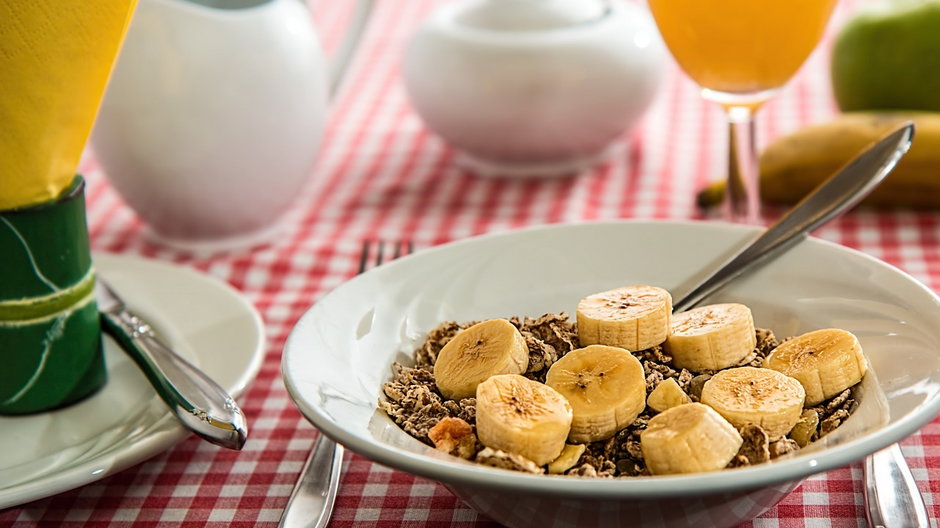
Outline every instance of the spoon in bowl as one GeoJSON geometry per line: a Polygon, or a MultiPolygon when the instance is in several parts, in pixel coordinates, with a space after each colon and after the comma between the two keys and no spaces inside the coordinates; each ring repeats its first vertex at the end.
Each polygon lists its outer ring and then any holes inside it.
{"type": "Polygon", "coordinates": [[[914,124],[907,122],[866,149],[815,189],[795,206],[784,216],[750,243],[739,250],[721,266],[693,287],[672,306],[675,312],[685,311],[699,304],[703,299],[726,285],[734,279],[799,243],[815,230],[859,203],[867,195],[884,179],[910,147],[914,132],[914,124]]]}
{"type": "MultiPolygon", "coordinates": [[[[866,149],[797,204],[784,216],[755,239],[736,252],[721,266],[699,282],[674,303],[674,311],[679,312],[692,308],[742,274],[752,270],[802,241],[814,230],[856,205],[884,179],[910,147],[914,133],[914,124],[907,122],[866,149]]],[[[864,465],[866,514],[869,525],[875,528],[883,527],[916,528],[929,526],[926,507],[912,474],[902,455],[898,446],[894,444],[867,457],[864,465]]]]}

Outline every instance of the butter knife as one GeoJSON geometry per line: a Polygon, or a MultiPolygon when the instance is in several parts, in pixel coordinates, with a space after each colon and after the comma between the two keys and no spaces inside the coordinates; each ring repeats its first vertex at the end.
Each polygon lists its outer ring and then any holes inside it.
{"type": "Polygon", "coordinates": [[[96,280],[96,294],[103,331],[113,337],[138,365],[151,384],[173,413],[185,427],[211,443],[233,450],[241,450],[247,438],[247,422],[240,408],[227,392],[196,367],[174,352],[156,336],[149,324],[127,308],[125,302],[99,276],[96,280]]]}

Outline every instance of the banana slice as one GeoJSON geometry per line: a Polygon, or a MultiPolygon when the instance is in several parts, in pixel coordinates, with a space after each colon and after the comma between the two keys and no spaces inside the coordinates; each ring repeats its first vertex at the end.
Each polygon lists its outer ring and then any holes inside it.
{"type": "Polygon", "coordinates": [[[576,464],[586,449],[586,445],[582,444],[566,444],[560,455],[547,466],[548,473],[553,474],[562,474],[576,464]]]}
{"type": "Polygon", "coordinates": [[[744,440],[734,427],[713,409],[700,403],[688,403],[667,410],[650,419],[647,429],[641,433],[641,448],[648,470],[654,475],[716,471],[725,468],[737,453],[744,440]]]}
{"type": "Polygon", "coordinates": [[[647,398],[647,405],[657,412],[662,412],[670,408],[689,403],[691,403],[691,399],[681,388],[674,378],[667,378],[656,386],[647,398]]]}
{"type": "Polygon", "coordinates": [[[572,408],[565,398],[551,387],[516,374],[494,375],[478,385],[476,395],[476,422],[478,438],[484,446],[522,456],[542,466],[556,459],[563,450],[572,423],[572,408]]]}
{"type": "Polygon", "coordinates": [[[501,374],[522,374],[527,369],[529,354],[524,337],[511,323],[503,319],[494,319],[478,323],[457,334],[442,348],[434,365],[434,377],[439,390],[444,397],[457,400],[475,396],[478,384],[491,376],[501,374]]]}
{"type": "Polygon", "coordinates": [[[779,372],[765,368],[742,367],[719,371],[704,385],[700,402],[711,407],[738,429],[748,424],[758,425],[765,431],[771,441],[784,437],[800,419],[802,413],[805,394],[804,389],[798,381],[779,372]]]}
{"type": "Polygon", "coordinates": [[[593,345],[572,351],[553,364],[546,375],[546,384],[556,390],[568,400],[573,410],[573,417],[569,439],[572,443],[584,443],[607,439],[623,428],[631,424],[645,408],[646,386],[644,370],[639,361],[629,352],[621,348],[602,345],[593,345]]]}
{"type": "Polygon", "coordinates": [[[668,291],[657,287],[637,285],[619,288],[591,295],[581,300],[577,308],[577,320],[579,339],[582,347],[594,344],[610,345],[633,351],[643,350],[662,343],[669,333],[672,308],[672,298],[668,291]]]}
{"type": "Polygon", "coordinates": [[[831,398],[859,382],[867,371],[868,364],[857,338],[850,332],[839,329],[823,329],[810,332],[786,341],[773,350],[764,361],[764,366],[783,373],[798,380],[804,388],[806,393],[805,405],[812,406],[831,398]]]}
{"type": "Polygon", "coordinates": [[[757,344],[753,319],[750,309],[743,304],[729,303],[704,306],[673,315],[672,319],[671,332],[664,345],[666,353],[673,357],[673,365],[677,368],[684,368],[696,372],[724,369],[738,364],[752,352],[757,344]]]}

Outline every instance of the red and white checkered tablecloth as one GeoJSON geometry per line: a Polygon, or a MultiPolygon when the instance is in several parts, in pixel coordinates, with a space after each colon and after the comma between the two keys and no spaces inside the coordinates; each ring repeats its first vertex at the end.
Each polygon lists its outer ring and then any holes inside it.
{"type": "MultiPolygon", "coordinates": [[[[435,0],[413,0],[406,2],[379,2],[344,88],[335,102],[326,138],[304,194],[299,199],[287,228],[271,245],[244,252],[202,259],[154,245],[142,236],[141,223],[115,192],[90,153],[81,167],[88,180],[88,217],[93,249],[172,261],[193,267],[231,283],[259,309],[267,325],[268,338],[265,361],[259,375],[241,402],[251,424],[251,437],[242,453],[219,449],[193,437],[142,464],[82,488],[0,512],[1,526],[123,527],[275,526],[316,433],[291,404],[280,378],[279,362],[283,344],[293,324],[312,303],[355,274],[363,239],[412,240],[418,249],[469,236],[539,224],[579,220],[622,218],[700,218],[693,201],[696,190],[724,171],[726,139],[721,110],[701,100],[695,87],[671,64],[663,90],[641,124],[621,140],[606,163],[576,178],[544,181],[503,181],[479,179],[454,167],[454,151],[425,129],[403,90],[400,72],[403,45],[421,19],[435,6],[435,0]]],[[[497,526],[462,504],[441,485],[349,456],[331,527],[407,526],[447,528],[497,526]]],[[[820,237],[854,247],[901,268],[936,290],[940,285],[940,215],[932,213],[860,211],[848,215],[817,232],[820,237]]],[[[811,478],[788,498],[746,527],[864,526],[861,468],[855,465],[811,478]]],[[[826,71],[831,34],[798,75],[760,114],[759,132],[764,141],[835,113],[826,71]]],[[[903,442],[903,449],[934,518],[940,515],[940,420],[903,442]]],[[[320,2],[314,7],[327,47],[336,42],[352,3],[320,2]]],[[[834,27],[854,6],[842,4],[836,15],[834,27]]]]}

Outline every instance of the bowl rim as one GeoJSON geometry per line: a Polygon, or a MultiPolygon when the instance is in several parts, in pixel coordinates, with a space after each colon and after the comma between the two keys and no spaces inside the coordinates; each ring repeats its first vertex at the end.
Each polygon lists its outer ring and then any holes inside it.
{"type": "MultiPolygon", "coordinates": [[[[326,436],[361,456],[386,466],[447,484],[573,498],[657,498],[735,492],[801,480],[818,473],[848,465],[909,436],[934,419],[940,412],[940,396],[923,404],[919,412],[910,413],[879,430],[819,452],[826,456],[804,455],[768,464],[707,473],[608,479],[580,478],[543,474],[537,475],[488,467],[443,455],[440,459],[391,446],[376,440],[365,440],[348,433],[315,406],[308,403],[288,369],[296,337],[310,321],[315,305],[332,297],[347,284],[360,279],[364,274],[346,281],[328,293],[304,313],[292,329],[285,343],[281,362],[282,378],[291,399],[304,417],[326,436]]],[[[413,258],[422,258],[458,245],[471,244],[483,239],[518,236],[526,232],[626,225],[641,226],[651,224],[683,228],[759,233],[763,228],[711,221],[683,220],[646,220],[624,219],[616,220],[554,223],[474,236],[422,250],[420,254],[406,256],[377,268],[386,270],[403,265],[413,258]]],[[[901,269],[860,251],[816,237],[807,237],[806,243],[824,246],[838,252],[848,253],[909,282],[940,305],[940,297],[928,287],[901,269]]]]}

